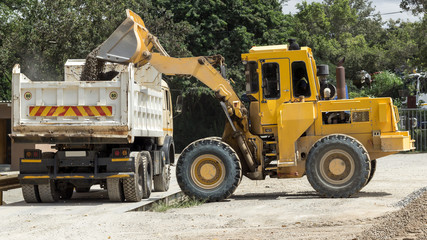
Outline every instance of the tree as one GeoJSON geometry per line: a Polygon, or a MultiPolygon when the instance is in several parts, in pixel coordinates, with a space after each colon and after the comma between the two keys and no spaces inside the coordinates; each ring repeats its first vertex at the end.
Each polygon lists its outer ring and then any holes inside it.
{"type": "MultiPolygon", "coordinates": [[[[152,2],[156,8],[163,8],[172,12],[174,23],[190,23],[192,30],[187,36],[185,41],[192,56],[207,56],[220,54],[225,57],[228,75],[235,81],[234,88],[239,95],[244,92],[244,71],[241,62],[241,54],[249,51],[252,46],[257,45],[286,44],[286,40],[289,36],[289,21],[283,13],[281,7],[284,1],[268,0],[264,1],[256,0],[214,0],[208,1],[192,0],[188,1],[178,0],[173,1],[159,0],[152,2]]],[[[184,113],[176,118],[174,122],[176,138],[183,139],[184,144],[176,144],[181,148],[196,139],[212,135],[221,136],[224,123],[224,116],[220,107],[212,92],[201,83],[192,79],[185,79],[174,77],[171,81],[171,86],[175,89],[182,89],[185,96],[184,103],[184,109],[188,114],[184,113]],[[201,101],[204,107],[200,108],[201,101]]]]}
{"type": "Polygon", "coordinates": [[[415,15],[421,14],[426,12],[427,6],[427,2],[424,0],[402,0],[400,4],[400,7],[405,10],[408,11],[410,11],[415,15]]]}
{"type": "Polygon", "coordinates": [[[413,37],[419,47],[419,53],[414,62],[421,67],[427,68],[427,55],[425,54],[427,51],[427,16],[425,15],[427,7],[427,2],[424,0],[402,0],[400,6],[403,9],[407,11],[411,11],[412,14],[416,16],[421,15],[422,19],[421,24],[416,26],[416,30],[417,34],[413,37]]]}
{"type": "Polygon", "coordinates": [[[34,80],[61,80],[63,75],[63,65],[68,58],[85,58],[87,54],[104,41],[125,18],[125,9],[131,8],[143,16],[146,22],[147,26],[151,28],[153,33],[162,37],[164,45],[174,54],[183,55],[187,53],[183,38],[189,30],[188,25],[182,24],[177,25],[172,21],[171,13],[161,9],[154,9],[149,1],[141,1],[131,0],[119,3],[113,0],[95,1],[74,0],[70,1],[59,0],[53,1],[24,0],[20,1],[7,1],[0,5],[1,16],[0,35],[0,42],[2,62],[0,66],[3,78],[6,72],[10,72],[14,63],[20,63],[23,72],[34,80]]]}

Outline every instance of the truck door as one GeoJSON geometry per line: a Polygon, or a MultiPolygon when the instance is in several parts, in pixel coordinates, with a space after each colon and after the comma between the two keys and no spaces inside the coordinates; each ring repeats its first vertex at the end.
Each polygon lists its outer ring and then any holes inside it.
{"type": "MultiPolygon", "coordinates": [[[[279,59],[266,59],[261,61],[261,73],[262,77],[261,84],[261,91],[259,91],[261,124],[264,128],[268,128],[268,126],[277,124],[277,110],[281,103],[290,101],[291,96],[290,93],[290,76],[289,72],[290,60],[286,58],[279,59]]],[[[268,129],[265,130],[268,132],[268,129]]]]}

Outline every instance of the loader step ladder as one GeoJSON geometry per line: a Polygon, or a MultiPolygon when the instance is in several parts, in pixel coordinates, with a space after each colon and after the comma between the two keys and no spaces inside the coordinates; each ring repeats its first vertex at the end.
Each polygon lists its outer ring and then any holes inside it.
{"type": "Polygon", "coordinates": [[[270,171],[277,171],[278,168],[277,167],[278,160],[277,159],[278,155],[276,145],[277,147],[277,141],[266,141],[265,144],[268,145],[274,146],[274,150],[273,152],[269,152],[265,153],[265,157],[274,157],[275,160],[272,160],[269,164],[265,169],[265,170],[270,171]]]}

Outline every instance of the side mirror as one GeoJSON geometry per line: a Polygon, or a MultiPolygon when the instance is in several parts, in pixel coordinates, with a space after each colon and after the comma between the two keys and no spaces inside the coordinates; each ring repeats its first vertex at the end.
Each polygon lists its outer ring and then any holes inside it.
{"type": "Polygon", "coordinates": [[[181,113],[182,111],[183,102],[183,98],[182,95],[178,95],[176,100],[175,107],[175,112],[177,113],[181,113]]]}

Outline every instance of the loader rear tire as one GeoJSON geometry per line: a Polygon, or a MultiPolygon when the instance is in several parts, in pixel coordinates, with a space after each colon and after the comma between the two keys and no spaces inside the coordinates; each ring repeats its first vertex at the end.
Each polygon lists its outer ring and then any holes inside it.
{"type": "Polygon", "coordinates": [[[369,177],[367,182],[365,186],[370,182],[374,175],[375,174],[377,161],[376,159],[372,160],[371,161],[371,168],[369,177]]]}
{"type": "Polygon", "coordinates": [[[40,203],[41,201],[37,185],[27,184],[22,184],[22,191],[25,202],[30,203],[40,203]]]}
{"type": "Polygon", "coordinates": [[[192,143],[186,147],[179,158],[177,163],[176,174],[178,183],[183,192],[190,197],[206,201],[220,201],[232,195],[240,182],[241,176],[241,166],[240,161],[236,153],[228,144],[216,139],[209,138],[199,140],[192,143]]]}
{"type": "Polygon", "coordinates": [[[360,191],[366,184],[370,175],[370,161],[366,150],[360,142],[350,136],[344,135],[329,135],[316,142],[309,153],[306,164],[306,171],[307,177],[312,187],[324,197],[339,198],[348,197],[360,191]]]}

